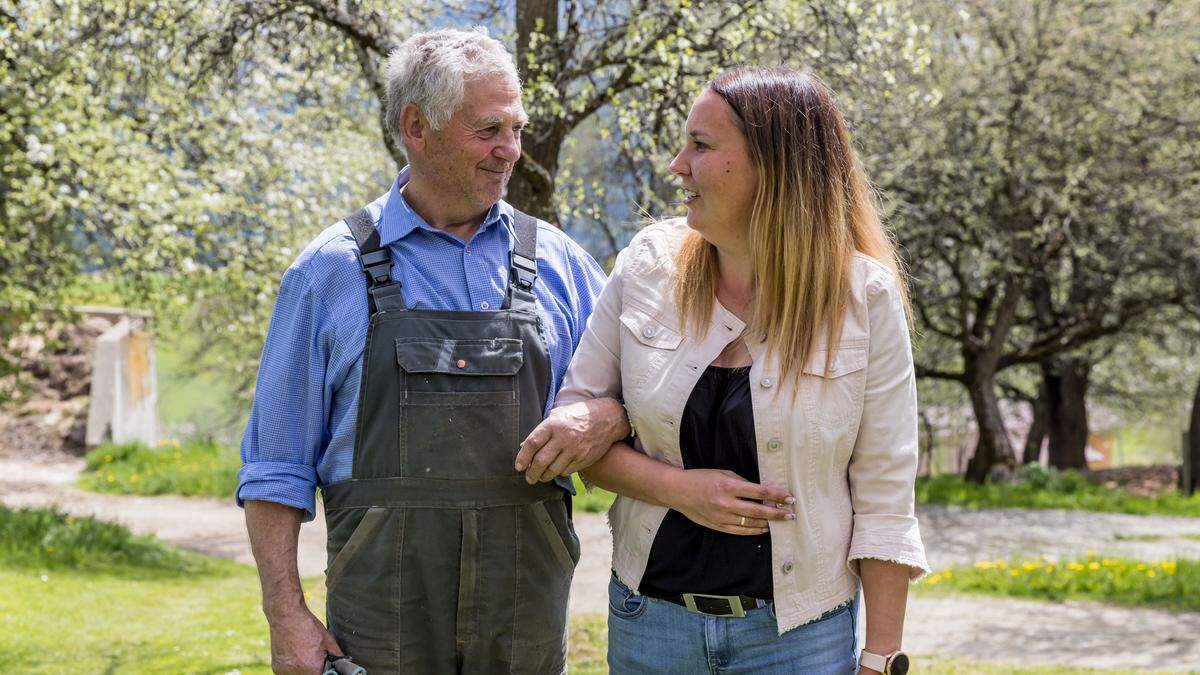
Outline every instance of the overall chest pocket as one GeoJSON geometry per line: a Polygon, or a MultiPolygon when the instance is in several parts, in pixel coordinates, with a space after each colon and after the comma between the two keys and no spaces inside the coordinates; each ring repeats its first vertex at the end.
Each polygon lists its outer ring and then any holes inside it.
{"type": "Polygon", "coordinates": [[[517,449],[520,400],[516,376],[523,364],[523,344],[520,339],[504,338],[465,339],[417,338],[400,338],[395,341],[400,393],[397,428],[402,475],[415,477],[469,479],[515,474],[512,461],[517,449]]]}
{"type": "Polygon", "coordinates": [[[625,329],[621,339],[622,348],[621,359],[622,385],[625,390],[640,391],[663,369],[678,348],[682,340],[680,332],[658,318],[654,314],[638,305],[626,304],[620,316],[620,320],[625,329]]]}
{"type": "Polygon", "coordinates": [[[868,358],[868,346],[863,343],[841,345],[833,355],[826,370],[827,348],[813,352],[803,370],[800,386],[807,419],[825,428],[842,426],[857,418],[862,413],[868,358]]]}

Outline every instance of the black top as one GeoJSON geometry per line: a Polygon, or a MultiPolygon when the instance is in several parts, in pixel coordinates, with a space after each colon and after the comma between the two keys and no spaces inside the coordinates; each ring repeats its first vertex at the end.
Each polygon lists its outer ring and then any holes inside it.
{"type": "MultiPolygon", "coordinates": [[[[770,534],[743,536],[723,533],[700,526],[675,510],[669,510],[652,545],[646,572],[638,590],[652,598],[692,593],[720,595],[744,595],[766,600],[773,599],[773,587],[770,534]]],[[[760,482],[748,367],[728,368],[709,366],[698,381],[687,402],[680,428],[680,443],[683,463],[686,469],[707,468],[729,470],[752,482],[760,482]]]]}

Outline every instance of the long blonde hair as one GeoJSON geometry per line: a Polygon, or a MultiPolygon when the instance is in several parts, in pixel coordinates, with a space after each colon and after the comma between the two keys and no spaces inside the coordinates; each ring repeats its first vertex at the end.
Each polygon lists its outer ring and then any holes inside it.
{"type": "MultiPolygon", "coordinates": [[[[798,383],[804,367],[818,346],[823,329],[826,339],[825,371],[831,366],[849,299],[849,269],[856,250],[878,261],[894,273],[907,311],[907,291],[895,245],[880,220],[869,183],[853,149],[845,121],[826,85],[812,74],[781,67],[735,69],[714,79],[707,87],[731,106],[736,124],[746,138],[758,182],[748,227],[749,242],[754,261],[754,296],[747,338],[765,341],[768,354],[778,357],[780,378],[798,383]]],[[[677,255],[676,296],[684,326],[703,335],[711,319],[719,274],[716,249],[697,232],[690,231],[677,255]]]]}

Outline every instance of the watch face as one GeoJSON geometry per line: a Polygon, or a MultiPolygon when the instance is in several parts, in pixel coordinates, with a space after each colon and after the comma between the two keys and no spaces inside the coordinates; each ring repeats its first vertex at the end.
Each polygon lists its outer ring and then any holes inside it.
{"type": "Polygon", "coordinates": [[[897,653],[890,662],[887,671],[888,675],[907,675],[909,668],[909,660],[906,654],[901,653],[897,653]]]}

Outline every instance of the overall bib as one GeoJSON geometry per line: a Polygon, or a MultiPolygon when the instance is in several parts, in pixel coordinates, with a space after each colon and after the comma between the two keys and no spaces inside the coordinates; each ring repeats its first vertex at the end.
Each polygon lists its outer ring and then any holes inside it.
{"type": "Polygon", "coordinates": [[[536,220],[518,212],[505,306],[493,312],[406,310],[398,281],[391,278],[391,258],[365,210],[345,219],[358,242],[360,261],[368,278],[371,315],[364,354],[352,477],[322,489],[328,530],[327,624],[343,649],[372,675],[387,673],[559,673],[565,671],[568,592],[579,553],[565,492],[553,483],[528,484],[512,465],[520,442],[542,419],[550,387],[550,361],[532,289],[536,276],[536,220]]]}

